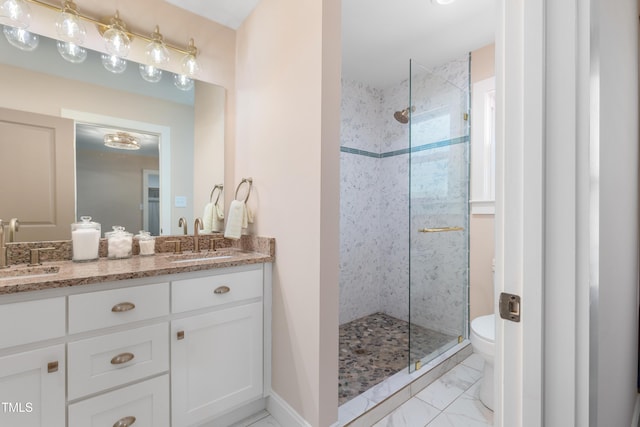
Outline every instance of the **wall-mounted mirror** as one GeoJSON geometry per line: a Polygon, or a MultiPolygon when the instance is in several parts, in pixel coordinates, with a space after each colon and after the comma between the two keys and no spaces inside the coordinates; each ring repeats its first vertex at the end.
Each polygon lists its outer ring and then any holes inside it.
{"type": "Polygon", "coordinates": [[[70,225],[81,215],[89,215],[108,232],[115,225],[124,225],[130,232],[156,227],[159,234],[178,234],[178,217],[194,218],[202,215],[204,206],[194,206],[194,145],[210,147],[205,151],[216,154],[210,159],[212,173],[206,186],[211,188],[224,182],[224,88],[197,81],[192,91],[178,90],[173,83],[173,74],[166,71],[160,83],[149,83],[141,78],[137,63],[129,61],[123,74],[113,74],[102,66],[100,53],[89,50],[87,60],[79,65],[67,62],[58,54],[55,40],[41,36],[37,50],[26,52],[14,48],[0,34],[0,114],[0,157],[4,165],[0,168],[0,218],[6,221],[16,216],[21,222],[15,241],[70,239],[70,225]],[[103,145],[104,133],[118,130],[156,139],[156,164],[140,150],[134,155],[123,150],[88,150],[88,143],[103,145]],[[130,156],[145,157],[145,161],[139,164],[130,156]],[[150,211],[157,211],[157,221],[150,215],[150,211]]]}

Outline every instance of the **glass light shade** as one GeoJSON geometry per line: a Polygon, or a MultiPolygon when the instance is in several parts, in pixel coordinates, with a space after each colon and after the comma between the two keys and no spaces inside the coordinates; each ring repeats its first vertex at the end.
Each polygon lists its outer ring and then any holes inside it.
{"type": "Polygon", "coordinates": [[[104,137],[104,145],[108,147],[120,149],[131,150],[136,150],[140,149],[139,140],[135,137],[125,132],[118,132],[115,134],[106,134],[104,137]]]}
{"type": "Polygon", "coordinates": [[[103,54],[102,57],[102,63],[105,68],[112,73],[119,74],[125,71],[127,66],[127,61],[115,55],[103,54]]]}
{"type": "Polygon", "coordinates": [[[182,60],[181,66],[183,74],[188,75],[186,76],[192,77],[197,74],[200,68],[198,63],[194,54],[188,53],[182,60]]]}
{"type": "Polygon", "coordinates": [[[31,17],[31,12],[26,0],[0,0],[0,23],[6,25],[17,28],[26,28],[30,25],[31,17]]]}
{"type": "Polygon", "coordinates": [[[83,44],[85,39],[86,31],[84,24],[81,21],[75,9],[68,9],[65,2],[65,8],[59,15],[56,24],[57,33],[61,40],[79,45],[83,44]]]}
{"type": "Polygon", "coordinates": [[[128,55],[130,49],[131,41],[125,30],[125,26],[123,22],[119,17],[119,13],[117,11],[115,15],[111,20],[111,23],[106,31],[102,34],[105,44],[105,48],[109,54],[124,58],[128,55]]]}
{"type": "Polygon", "coordinates": [[[140,64],[139,69],[141,75],[144,80],[152,83],[156,83],[160,81],[162,77],[162,70],[152,65],[148,65],[140,64]]]}
{"type": "Polygon", "coordinates": [[[152,40],[147,46],[145,50],[146,63],[150,65],[161,66],[169,62],[170,54],[164,42],[162,36],[159,32],[159,27],[156,26],[154,33],[151,36],[152,40]]]}
{"type": "Polygon", "coordinates": [[[38,46],[39,42],[39,36],[23,29],[14,27],[5,26],[3,29],[3,32],[8,42],[13,46],[21,50],[26,51],[33,51],[38,46]]]}
{"type": "Polygon", "coordinates": [[[57,41],[57,47],[58,51],[63,58],[67,61],[73,63],[81,63],[85,61],[87,57],[87,50],[71,42],[57,41]]]}
{"type": "Polygon", "coordinates": [[[185,75],[174,74],[174,85],[179,89],[184,91],[188,91],[192,89],[194,87],[194,83],[192,79],[185,75]]]}

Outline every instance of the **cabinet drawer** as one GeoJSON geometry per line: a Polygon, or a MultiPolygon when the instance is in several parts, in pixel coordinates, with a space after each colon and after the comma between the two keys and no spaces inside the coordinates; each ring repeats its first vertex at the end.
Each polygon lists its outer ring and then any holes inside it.
{"type": "Polygon", "coordinates": [[[210,307],[262,296],[263,288],[263,274],[262,269],[215,275],[200,278],[172,281],[172,312],[177,313],[202,308],[210,307]]]}
{"type": "Polygon", "coordinates": [[[122,324],[166,315],[169,311],[169,283],[156,284],[74,295],[69,297],[69,330],[70,334],[122,324]]]}
{"type": "Polygon", "coordinates": [[[87,400],[69,405],[68,414],[68,427],[113,427],[119,420],[123,426],[128,425],[135,427],[170,427],[169,402],[169,383],[168,374],[98,396],[87,400]]]}
{"type": "Polygon", "coordinates": [[[65,323],[66,309],[64,297],[46,299],[0,305],[0,325],[3,325],[3,330],[0,336],[0,348],[4,348],[54,338],[65,336],[65,323]]]}
{"type": "Polygon", "coordinates": [[[150,376],[168,370],[169,365],[168,322],[160,324],[68,343],[68,396],[70,400],[92,393],[150,376]]]}

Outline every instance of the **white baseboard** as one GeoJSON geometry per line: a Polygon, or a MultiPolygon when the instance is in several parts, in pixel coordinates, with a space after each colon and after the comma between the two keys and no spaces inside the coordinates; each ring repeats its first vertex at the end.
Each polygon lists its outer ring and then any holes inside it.
{"type": "Polygon", "coordinates": [[[631,427],[640,427],[640,394],[638,394],[636,398],[636,402],[635,404],[631,427]]]}
{"type": "Polygon", "coordinates": [[[283,399],[272,390],[267,402],[267,410],[276,420],[282,427],[311,427],[311,424],[309,423],[299,414],[283,399]]]}

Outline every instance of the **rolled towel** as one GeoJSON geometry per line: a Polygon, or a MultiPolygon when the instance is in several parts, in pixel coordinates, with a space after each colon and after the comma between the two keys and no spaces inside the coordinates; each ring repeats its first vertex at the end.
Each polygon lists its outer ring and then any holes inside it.
{"type": "Polygon", "coordinates": [[[241,238],[241,234],[245,212],[245,205],[243,201],[234,200],[231,203],[228,214],[226,223],[226,227],[224,235],[225,238],[236,239],[236,240],[241,238]]]}
{"type": "Polygon", "coordinates": [[[203,223],[203,233],[212,233],[214,226],[214,205],[211,203],[207,203],[205,206],[203,216],[202,215],[203,223]]]}

